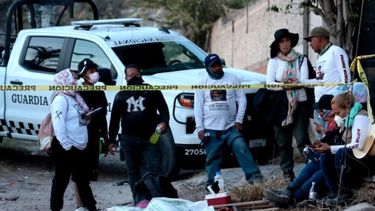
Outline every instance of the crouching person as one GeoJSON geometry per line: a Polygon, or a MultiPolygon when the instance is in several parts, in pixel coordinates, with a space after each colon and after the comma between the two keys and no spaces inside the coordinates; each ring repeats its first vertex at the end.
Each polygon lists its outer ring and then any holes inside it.
{"type": "MultiPolygon", "coordinates": [[[[222,150],[224,145],[228,145],[233,151],[239,163],[245,174],[247,181],[251,184],[258,182],[262,179],[262,175],[253,158],[243,137],[239,132],[242,128],[242,123],[244,116],[247,102],[243,90],[199,90],[195,92],[194,108],[196,125],[196,129],[198,133],[198,138],[203,142],[207,155],[206,161],[207,185],[213,185],[215,173],[219,171],[223,158],[222,150]]],[[[203,77],[200,84],[205,85],[226,85],[231,84],[236,85],[240,84],[239,79],[233,74],[224,72],[222,63],[218,55],[214,54],[210,54],[205,59],[205,64],[207,72],[203,77]]]]}

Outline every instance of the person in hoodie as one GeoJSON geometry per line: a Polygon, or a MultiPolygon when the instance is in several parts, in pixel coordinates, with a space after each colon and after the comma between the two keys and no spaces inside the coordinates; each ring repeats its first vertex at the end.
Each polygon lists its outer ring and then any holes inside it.
{"type": "MultiPolygon", "coordinates": [[[[161,172],[162,156],[159,142],[151,143],[150,139],[157,127],[160,129],[160,134],[165,134],[169,127],[169,114],[168,107],[161,91],[121,91],[116,94],[113,104],[110,122],[109,133],[109,151],[112,155],[114,150],[120,122],[122,130],[121,135],[121,150],[124,150],[126,163],[128,170],[128,178],[134,199],[134,193],[135,183],[142,178],[142,176],[149,172],[159,175],[161,172]]],[[[125,69],[125,78],[128,85],[140,85],[144,84],[142,77],[140,68],[136,65],[127,65],[125,69]]]]}
{"type": "MultiPolygon", "coordinates": [[[[194,110],[196,126],[198,137],[202,142],[207,154],[206,162],[207,186],[213,185],[215,174],[220,171],[221,164],[223,160],[223,149],[226,144],[231,148],[245,174],[247,180],[251,185],[255,182],[259,182],[263,179],[261,173],[255,162],[241,133],[242,125],[247,103],[246,97],[242,89],[236,90],[233,89],[229,90],[196,90],[194,98],[194,110]]],[[[236,75],[223,71],[223,65],[220,57],[216,54],[209,54],[205,59],[205,63],[207,74],[204,74],[200,84],[203,85],[239,85],[240,81],[236,75]]]]}
{"type": "MultiPolygon", "coordinates": [[[[63,209],[63,204],[64,194],[71,176],[76,185],[80,196],[84,207],[90,210],[97,210],[95,200],[90,185],[89,164],[86,148],[87,148],[88,138],[87,126],[90,118],[86,115],[90,110],[78,92],[74,91],[58,91],[53,94],[50,110],[53,128],[56,137],[52,141],[50,150],[52,157],[55,161],[55,174],[52,183],[50,203],[50,207],[53,211],[63,209]]],[[[69,69],[65,69],[56,74],[54,78],[55,84],[61,86],[77,85],[76,80],[69,69]]]]}

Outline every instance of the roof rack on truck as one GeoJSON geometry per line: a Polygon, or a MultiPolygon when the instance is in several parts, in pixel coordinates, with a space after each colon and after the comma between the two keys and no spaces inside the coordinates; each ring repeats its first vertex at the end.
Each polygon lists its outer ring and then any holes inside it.
{"type": "Polygon", "coordinates": [[[131,26],[140,27],[140,22],[144,20],[140,18],[121,18],[119,19],[114,19],[94,20],[89,20],[73,21],[72,20],[71,25],[74,25],[76,30],[79,29],[89,30],[92,26],[97,25],[102,25],[106,24],[111,25],[123,25],[126,27],[131,26]]]}
{"type": "Polygon", "coordinates": [[[99,15],[98,10],[95,4],[92,0],[17,0],[12,3],[8,9],[6,16],[5,43],[4,52],[3,65],[7,65],[9,59],[11,43],[14,42],[14,38],[19,31],[23,29],[24,25],[23,22],[24,18],[23,15],[22,6],[27,6],[29,10],[30,14],[30,24],[32,28],[36,28],[35,19],[35,14],[34,5],[47,5],[60,6],[64,6],[64,8],[59,16],[58,20],[55,25],[59,25],[59,23],[66,10],[69,8],[70,18],[74,18],[74,3],[87,3],[91,8],[92,13],[95,20],[99,19],[99,15]],[[12,36],[12,24],[14,20],[14,33],[12,36]]]}

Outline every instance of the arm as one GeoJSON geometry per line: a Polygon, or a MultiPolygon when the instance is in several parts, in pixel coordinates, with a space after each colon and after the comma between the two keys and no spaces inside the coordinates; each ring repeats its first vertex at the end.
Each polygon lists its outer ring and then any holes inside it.
{"type": "Polygon", "coordinates": [[[348,57],[345,51],[341,48],[337,47],[334,52],[334,58],[335,64],[339,74],[341,84],[342,83],[347,83],[351,81],[351,77],[350,68],[348,60],[348,57]]]}
{"type": "Polygon", "coordinates": [[[303,59],[301,64],[298,64],[299,66],[300,79],[299,79],[301,83],[304,83],[307,79],[308,81],[308,74],[309,76],[308,71],[307,58],[306,56],[303,56],[303,59]]]}
{"type": "Polygon", "coordinates": [[[121,104],[122,104],[120,92],[115,96],[115,97],[112,108],[112,111],[110,120],[109,133],[109,143],[111,144],[115,144],[116,142],[116,138],[118,133],[121,116],[121,104]]]}
{"type": "MultiPolygon", "coordinates": [[[[247,100],[244,92],[243,89],[237,89],[236,92],[236,100],[238,108],[235,122],[238,123],[242,124],[245,113],[246,112],[247,100]]],[[[236,78],[235,84],[238,85],[241,83],[237,77],[236,78]]],[[[238,128],[236,129],[240,129],[242,128],[238,128]]]]}
{"type": "Polygon", "coordinates": [[[202,90],[198,90],[195,92],[194,99],[194,113],[196,125],[196,129],[198,133],[198,135],[200,131],[204,131],[203,120],[203,116],[204,100],[204,91],[202,90]]]}
{"type": "Polygon", "coordinates": [[[66,124],[65,120],[67,115],[68,105],[67,98],[66,100],[64,96],[59,95],[54,98],[54,99],[51,104],[51,116],[53,128],[57,139],[60,143],[64,143],[68,141],[68,138],[66,130],[66,124]]]}
{"type": "MultiPolygon", "coordinates": [[[[270,59],[268,62],[267,68],[266,83],[267,84],[281,84],[283,83],[277,82],[276,81],[277,63],[275,59],[270,59]]],[[[284,90],[281,88],[268,88],[266,89],[278,91],[280,90],[284,90]]]]}
{"type": "Polygon", "coordinates": [[[157,104],[157,108],[159,112],[161,118],[161,122],[159,123],[162,134],[165,132],[169,123],[169,117],[170,119],[168,107],[166,102],[161,92],[162,91],[157,91],[157,97],[158,101],[157,104]]]}
{"type": "MultiPolygon", "coordinates": [[[[352,135],[351,142],[345,146],[348,148],[352,148],[351,149],[360,147],[359,146],[359,143],[364,143],[364,139],[366,139],[369,133],[369,129],[370,121],[368,117],[363,115],[357,115],[354,120],[354,122],[352,128],[352,135]]],[[[331,146],[331,151],[334,155],[338,150],[338,149],[342,148],[346,145],[333,145],[335,146],[331,146]]]]}

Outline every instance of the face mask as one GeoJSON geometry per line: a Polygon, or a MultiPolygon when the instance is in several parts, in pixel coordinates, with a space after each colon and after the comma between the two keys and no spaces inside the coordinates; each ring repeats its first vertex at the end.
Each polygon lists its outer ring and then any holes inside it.
{"type": "Polygon", "coordinates": [[[214,72],[210,69],[212,68],[206,68],[206,70],[208,74],[211,79],[218,80],[222,78],[224,74],[224,73],[225,72],[221,71],[217,73],[214,72]]]}
{"type": "Polygon", "coordinates": [[[94,84],[98,82],[100,77],[98,73],[99,72],[95,72],[91,74],[87,77],[89,77],[88,82],[92,84],[94,84]]]}
{"type": "Polygon", "coordinates": [[[337,115],[335,115],[334,120],[339,128],[340,127],[342,126],[344,122],[343,118],[337,115]]]}
{"type": "Polygon", "coordinates": [[[348,118],[348,116],[347,116],[344,118],[341,117],[337,115],[336,114],[334,120],[339,127],[345,126],[344,125],[348,118]]]}
{"type": "Polygon", "coordinates": [[[135,76],[133,77],[128,81],[127,82],[128,85],[139,85],[143,84],[144,81],[143,81],[142,77],[139,77],[135,76]]]}

